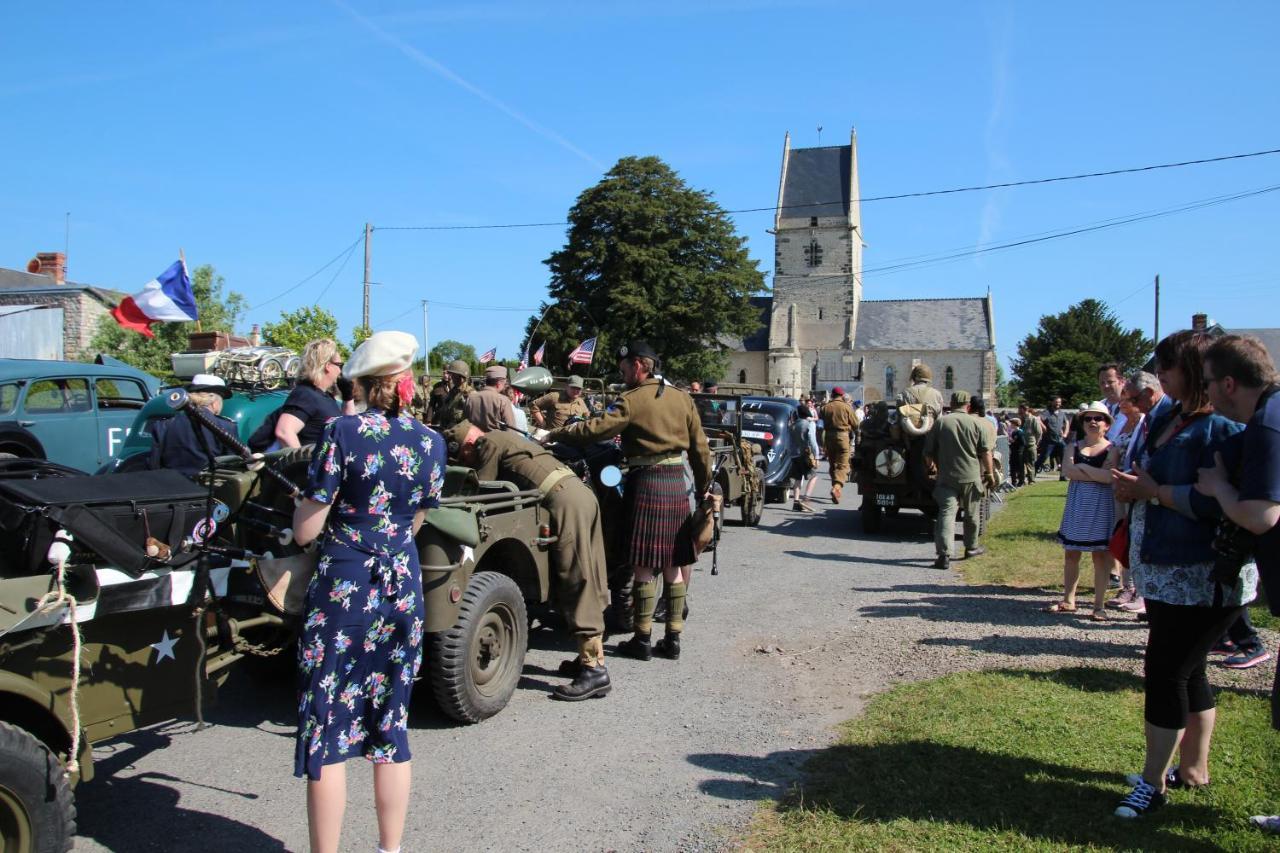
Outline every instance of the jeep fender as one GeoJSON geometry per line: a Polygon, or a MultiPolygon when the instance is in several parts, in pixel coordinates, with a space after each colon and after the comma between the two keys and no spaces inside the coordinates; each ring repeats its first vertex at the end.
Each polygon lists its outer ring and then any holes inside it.
{"type": "MultiPolygon", "coordinates": [[[[44,743],[57,755],[65,756],[71,745],[71,720],[69,708],[60,698],[29,679],[0,669],[0,719],[22,728],[44,743]]],[[[91,744],[82,737],[77,758],[80,767],[79,781],[89,781],[93,775],[91,744]]]]}

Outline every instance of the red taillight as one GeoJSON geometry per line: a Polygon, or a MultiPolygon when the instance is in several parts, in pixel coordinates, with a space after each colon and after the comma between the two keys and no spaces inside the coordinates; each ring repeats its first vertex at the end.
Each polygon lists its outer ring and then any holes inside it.
{"type": "Polygon", "coordinates": [[[764,440],[772,442],[774,438],[774,434],[767,431],[763,433],[764,440]]]}

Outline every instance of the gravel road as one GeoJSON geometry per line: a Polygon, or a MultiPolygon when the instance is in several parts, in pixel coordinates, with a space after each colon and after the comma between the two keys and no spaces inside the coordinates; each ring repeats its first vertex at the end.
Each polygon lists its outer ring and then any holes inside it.
{"type": "MultiPolygon", "coordinates": [[[[727,527],[720,553],[721,575],[711,577],[708,558],[694,577],[682,660],[644,663],[609,657],[614,690],[606,699],[566,704],[549,699],[557,663],[568,655],[569,642],[548,631],[534,631],[521,687],[503,713],[477,726],[458,726],[437,713],[426,693],[418,693],[411,725],[415,789],[404,850],[716,850],[731,846],[760,799],[777,796],[791,785],[804,761],[833,738],[835,724],[857,714],[867,697],[893,684],[970,668],[1108,666],[1139,672],[1143,626],[1127,619],[1101,624],[1038,612],[1048,595],[963,585],[956,573],[932,570],[933,549],[923,517],[910,512],[888,522],[885,536],[865,537],[858,531],[857,498],[851,493],[839,507],[819,499],[813,516],[770,505],[759,528],[727,527]]],[[[236,673],[228,683],[202,732],[186,721],[133,733],[94,750],[99,776],[78,790],[79,850],[256,851],[307,849],[303,782],[293,778],[293,688],[236,673]]],[[[368,765],[356,760],[349,765],[349,799],[344,850],[374,850],[377,838],[368,765]]],[[[1245,673],[1213,668],[1216,683],[1260,688],[1271,683],[1273,662],[1245,673]]]]}

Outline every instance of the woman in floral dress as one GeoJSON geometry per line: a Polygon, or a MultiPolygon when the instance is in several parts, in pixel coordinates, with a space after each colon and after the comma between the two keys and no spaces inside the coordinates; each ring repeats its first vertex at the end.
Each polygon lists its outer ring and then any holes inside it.
{"type": "Polygon", "coordinates": [[[384,331],[368,338],[345,365],[368,409],[364,413],[339,417],[329,423],[313,457],[308,485],[294,519],[295,536],[304,545],[323,534],[320,561],[307,589],[303,634],[300,641],[300,699],[294,775],[308,777],[308,816],[312,851],[337,851],[346,799],[345,760],[361,754],[373,762],[381,851],[398,851],[408,804],[410,773],[407,727],[412,683],[422,661],[421,577],[413,538],[425,510],[438,504],[446,457],[443,438],[414,419],[408,408],[414,392],[410,363],[418,346],[411,334],[384,331]]]}

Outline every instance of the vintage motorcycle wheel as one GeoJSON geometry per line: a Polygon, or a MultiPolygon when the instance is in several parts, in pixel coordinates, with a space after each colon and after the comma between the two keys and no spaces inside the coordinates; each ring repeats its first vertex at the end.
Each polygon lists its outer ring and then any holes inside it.
{"type": "Polygon", "coordinates": [[[433,635],[427,654],[433,693],[441,710],[453,719],[467,723],[479,722],[500,712],[509,701],[519,681],[528,644],[528,616],[521,590],[512,579],[494,572],[481,572],[472,576],[461,601],[457,622],[449,630],[433,635]]]}
{"type": "Polygon", "coordinates": [[[56,758],[46,746],[26,731],[6,723],[0,723],[0,850],[4,853],[62,853],[71,849],[75,833],[75,806],[69,783],[56,758]]]}

